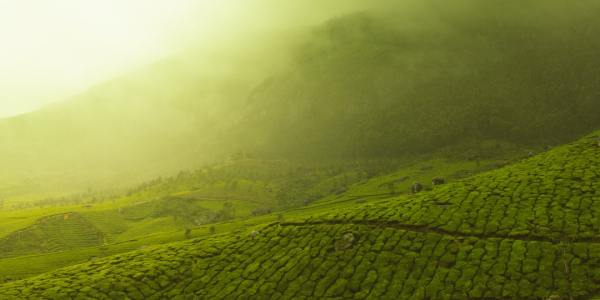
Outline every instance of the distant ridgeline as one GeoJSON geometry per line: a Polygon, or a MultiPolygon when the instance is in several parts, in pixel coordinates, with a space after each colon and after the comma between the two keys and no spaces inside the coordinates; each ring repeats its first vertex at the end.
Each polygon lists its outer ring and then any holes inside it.
{"type": "Polygon", "coordinates": [[[299,219],[265,225],[261,230],[246,234],[233,234],[160,246],[102,259],[32,278],[0,285],[0,299],[126,298],[135,299],[233,299],[242,298],[265,299],[295,298],[332,299],[438,299],[494,298],[585,299],[600,295],[600,131],[569,145],[562,146],[519,163],[407,197],[396,197],[299,219]]]}
{"type": "MultiPolygon", "coordinates": [[[[25,185],[0,190],[29,190],[63,187],[65,183],[78,186],[130,184],[217,159],[240,150],[261,158],[296,158],[320,160],[402,157],[409,153],[426,154],[442,146],[489,139],[530,146],[557,145],[600,127],[600,60],[596,57],[600,50],[600,1],[582,0],[574,4],[561,1],[484,1],[465,0],[446,3],[434,1],[415,6],[389,8],[389,14],[359,13],[334,19],[316,28],[290,52],[291,62],[282,63],[282,70],[258,72],[266,66],[226,65],[222,68],[236,72],[216,72],[206,66],[206,57],[174,58],[101,85],[63,104],[34,113],[0,122],[0,164],[7,179],[30,179],[25,185]]],[[[272,53],[265,50],[263,56],[270,57],[272,53]]]]}

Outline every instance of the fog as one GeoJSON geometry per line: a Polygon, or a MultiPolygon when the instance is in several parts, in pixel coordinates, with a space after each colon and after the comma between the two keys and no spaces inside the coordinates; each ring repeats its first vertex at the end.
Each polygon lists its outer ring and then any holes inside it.
{"type": "Polygon", "coordinates": [[[260,36],[270,32],[281,32],[293,27],[314,25],[332,16],[346,13],[361,8],[360,1],[348,2],[340,5],[341,1],[332,1],[322,4],[303,2],[287,2],[263,0],[243,1],[192,1],[188,0],[166,1],[83,1],[66,0],[52,1],[27,0],[23,1],[0,1],[0,8],[0,117],[13,115],[37,109],[48,103],[61,101],[95,85],[145,65],[165,59],[189,48],[222,49],[225,44],[241,45],[240,37],[260,36]]]}
{"type": "Polygon", "coordinates": [[[486,4],[476,1],[276,1],[272,0],[232,1],[90,1],[64,1],[48,2],[28,0],[16,2],[0,1],[2,48],[0,55],[0,116],[42,109],[0,122],[2,173],[7,194],[49,189],[60,192],[92,187],[123,186],[222,160],[241,150],[265,159],[352,160],[402,157],[475,141],[496,140],[531,147],[563,141],[599,126],[593,98],[597,60],[593,59],[598,46],[593,37],[598,27],[593,16],[599,5],[589,0],[570,5],[557,1],[543,2],[492,1],[486,4]],[[571,110],[557,109],[571,102],[571,110]]]}

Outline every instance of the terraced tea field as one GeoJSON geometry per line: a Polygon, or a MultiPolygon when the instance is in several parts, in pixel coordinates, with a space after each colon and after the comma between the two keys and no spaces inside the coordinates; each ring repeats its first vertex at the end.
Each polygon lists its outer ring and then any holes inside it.
{"type": "Polygon", "coordinates": [[[366,177],[360,169],[330,170],[319,168],[298,171],[288,165],[286,173],[281,171],[282,162],[251,160],[227,162],[208,171],[202,170],[144,184],[125,193],[107,198],[98,193],[89,195],[85,205],[57,205],[24,209],[0,210],[0,240],[4,241],[4,252],[0,253],[0,282],[26,278],[90,260],[135,250],[153,245],[212,235],[211,227],[218,234],[244,231],[255,226],[284,219],[298,218],[373,201],[407,193],[413,181],[426,183],[436,176],[442,176],[451,182],[468,174],[478,173],[486,169],[513,159],[519,152],[510,152],[479,162],[456,159],[416,159],[383,174],[366,177]],[[79,238],[60,233],[66,230],[103,235],[101,242],[88,243],[86,237],[79,238]],[[229,203],[234,209],[232,219],[218,220],[224,203],[229,203]],[[280,207],[276,197],[281,197],[286,200],[297,199],[301,203],[291,207],[280,207]],[[44,223],[47,218],[55,220],[54,227],[44,227],[47,232],[31,229],[40,227],[33,224],[44,223]],[[307,172],[317,177],[307,181],[303,180],[307,172]],[[92,201],[95,197],[103,197],[103,201],[92,201]],[[65,213],[71,215],[67,222],[64,218],[65,213]],[[22,232],[37,232],[24,236],[22,232]],[[304,199],[317,199],[304,203],[304,199]]]}
{"type": "Polygon", "coordinates": [[[0,297],[10,299],[45,298],[182,299],[287,299],[328,298],[332,299],[513,298],[587,299],[600,296],[600,150],[598,133],[516,164],[433,189],[416,195],[394,197],[358,205],[350,205],[282,221],[268,223],[245,232],[198,239],[126,253],[63,269],[36,277],[0,286],[0,297]]]}
{"type": "Polygon", "coordinates": [[[102,245],[105,241],[105,235],[86,219],[77,213],[65,213],[63,214],[55,215],[42,218],[32,225],[24,229],[15,232],[1,239],[0,240],[0,258],[22,255],[30,253],[41,253],[58,252],[76,248],[102,245]]]}

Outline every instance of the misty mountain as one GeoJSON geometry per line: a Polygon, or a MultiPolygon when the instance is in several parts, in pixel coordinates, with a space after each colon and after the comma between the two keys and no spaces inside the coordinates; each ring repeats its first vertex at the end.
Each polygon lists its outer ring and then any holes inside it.
{"type": "Polygon", "coordinates": [[[598,11],[598,5],[587,2],[588,6],[547,5],[543,8],[533,5],[479,2],[469,1],[468,9],[450,9],[453,4],[443,5],[418,13],[412,12],[385,17],[377,17],[364,13],[334,19],[314,31],[310,40],[295,52],[295,62],[290,72],[267,80],[253,92],[245,109],[249,111],[243,127],[253,129],[249,143],[259,152],[327,158],[343,156],[349,158],[372,157],[394,157],[410,152],[427,153],[439,147],[472,140],[495,139],[528,146],[555,145],[600,126],[600,107],[596,104],[599,98],[600,63],[594,56],[600,49],[600,42],[592,37],[600,32],[600,24],[588,11],[598,11]]]}
{"type": "Polygon", "coordinates": [[[260,157],[297,158],[318,160],[334,158],[353,159],[395,157],[416,153],[426,154],[444,146],[476,140],[492,139],[533,146],[563,142],[600,126],[599,88],[600,62],[596,58],[600,46],[597,2],[585,1],[573,5],[554,2],[541,6],[534,3],[461,1],[451,4],[432,1],[386,12],[365,12],[337,17],[303,34],[281,37],[294,47],[279,47],[274,50],[259,43],[238,45],[230,59],[225,53],[219,60],[193,53],[162,62],[98,86],[70,100],[33,113],[0,121],[0,154],[2,195],[26,182],[30,190],[75,186],[82,187],[134,182],[223,158],[235,152],[244,151],[260,157]],[[273,65],[269,68],[257,68],[258,65],[273,65]]]}
{"type": "Polygon", "coordinates": [[[236,93],[243,84],[219,78],[213,73],[210,79],[205,77],[205,72],[178,61],[171,61],[155,65],[134,74],[108,82],[70,100],[36,112],[0,121],[0,151],[5,179],[29,179],[34,184],[50,185],[59,184],[92,186],[102,184],[129,183],[194,166],[208,160],[206,152],[198,153],[210,142],[202,137],[212,131],[215,122],[224,121],[223,111],[229,102],[224,103],[223,98],[240,98],[236,93]],[[226,89],[227,85],[237,86],[236,90],[226,89]]]}

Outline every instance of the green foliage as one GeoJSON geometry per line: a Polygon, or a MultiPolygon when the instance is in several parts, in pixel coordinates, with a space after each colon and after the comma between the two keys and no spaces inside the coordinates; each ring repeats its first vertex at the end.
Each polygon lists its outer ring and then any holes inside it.
{"type": "Polygon", "coordinates": [[[37,253],[42,253],[62,251],[82,247],[87,247],[100,245],[106,241],[105,236],[102,232],[91,223],[79,214],[75,213],[66,213],[42,218],[32,225],[0,239],[0,257],[6,257],[37,253]]]}
{"type": "Polygon", "coordinates": [[[299,295],[311,298],[324,297],[378,299],[419,298],[546,298],[553,296],[583,298],[593,297],[600,288],[596,270],[600,269],[600,254],[597,236],[597,224],[582,223],[580,216],[585,213],[595,216],[599,212],[595,194],[581,192],[585,186],[596,186],[596,173],[587,180],[577,180],[589,170],[595,173],[600,163],[600,148],[595,144],[596,134],[573,143],[504,168],[445,185],[428,192],[376,201],[361,205],[349,205],[292,221],[271,223],[262,227],[259,234],[229,234],[165,245],[101,259],[25,280],[0,285],[0,295],[4,298],[95,297],[99,298],[124,297],[135,299],[177,297],[223,299],[252,296],[258,298],[292,298],[299,295]],[[561,215],[550,214],[550,219],[558,218],[579,220],[580,227],[568,227],[564,221],[561,227],[545,228],[529,215],[520,213],[522,209],[534,213],[537,206],[562,205],[561,215]],[[571,198],[556,197],[553,193],[582,194],[577,203],[591,203],[590,207],[566,207],[571,198]],[[500,228],[489,229],[486,222],[476,222],[480,217],[489,220],[497,212],[500,228]],[[453,219],[459,225],[450,227],[445,224],[453,219]],[[548,189],[540,188],[542,182],[550,185],[548,189]],[[438,204],[443,199],[443,208],[438,204]]]}

